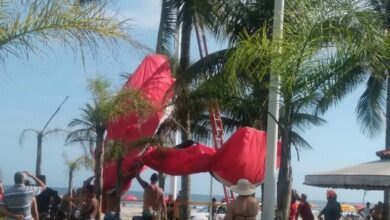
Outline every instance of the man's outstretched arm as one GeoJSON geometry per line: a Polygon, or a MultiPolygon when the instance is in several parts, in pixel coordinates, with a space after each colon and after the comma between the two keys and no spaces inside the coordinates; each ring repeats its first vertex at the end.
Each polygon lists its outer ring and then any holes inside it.
{"type": "Polygon", "coordinates": [[[140,177],[140,173],[137,173],[136,178],[140,185],[145,189],[147,187],[148,187],[149,184],[140,177]]]}
{"type": "Polygon", "coordinates": [[[46,189],[46,185],[39,179],[33,175],[26,171],[24,172],[25,174],[26,175],[31,178],[36,182],[36,185],[40,187],[42,192],[44,190],[46,189]]]}

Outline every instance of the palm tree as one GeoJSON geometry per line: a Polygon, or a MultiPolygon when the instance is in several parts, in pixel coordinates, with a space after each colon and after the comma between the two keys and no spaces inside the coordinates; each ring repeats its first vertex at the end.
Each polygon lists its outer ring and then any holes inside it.
{"type": "MultiPolygon", "coordinates": [[[[110,140],[106,150],[107,152],[105,160],[106,162],[111,161],[115,161],[116,167],[116,201],[118,209],[116,215],[120,216],[121,198],[123,187],[124,170],[122,170],[122,163],[127,153],[135,149],[142,149],[149,145],[156,146],[161,145],[160,139],[152,138],[141,138],[138,140],[136,140],[131,143],[125,143],[121,140],[110,140]]],[[[123,89],[119,93],[113,100],[110,111],[110,121],[114,122],[119,117],[130,112],[138,116],[138,121],[139,125],[150,116],[150,114],[154,112],[154,108],[148,100],[146,100],[142,93],[136,90],[128,89],[123,89]]]]}
{"type": "Polygon", "coordinates": [[[321,125],[324,121],[316,114],[325,112],[330,106],[336,103],[362,81],[370,68],[385,69],[382,60],[386,54],[384,49],[383,34],[380,30],[380,23],[377,14],[361,2],[339,1],[331,1],[321,2],[309,0],[287,3],[286,10],[285,39],[281,42],[271,42],[268,37],[268,31],[264,29],[253,36],[245,36],[243,41],[239,43],[228,63],[233,74],[244,72],[252,76],[263,77],[267,75],[270,70],[281,77],[280,92],[282,98],[280,119],[276,119],[279,125],[282,144],[281,163],[279,172],[277,194],[277,219],[286,219],[288,215],[292,179],[291,156],[291,147],[300,145],[309,146],[303,139],[297,138],[297,134],[303,132],[309,125],[321,125]],[[276,53],[276,46],[281,46],[283,49],[281,54],[276,53]]]}
{"type": "Polygon", "coordinates": [[[37,149],[36,168],[36,176],[38,176],[42,175],[42,143],[44,138],[51,135],[55,135],[59,133],[64,132],[64,130],[57,128],[53,129],[51,129],[46,131],[42,130],[28,129],[24,129],[21,134],[19,138],[19,143],[21,146],[24,142],[24,139],[28,132],[29,134],[30,132],[35,134],[37,139],[37,149]]]}
{"type": "Polygon", "coordinates": [[[0,0],[1,7],[0,14],[1,25],[0,44],[0,58],[5,60],[8,55],[13,55],[19,57],[30,52],[37,53],[41,52],[40,47],[50,47],[49,42],[59,42],[66,48],[70,48],[75,52],[79,51],[83,55],[87,50],[94,56],[101,50],[97,49],[105,46],[113,49],[118,48],[120,42],[128,43],[133,46],[139,48],[142,46],[135,41],[125,32],[126,22],[119,21],[114,17],[107,16],[105,12],[108,4],[93,4],[83,7],[75,6],[71,0],[60,0],[56,1],[46,0],[10,2],[0,0]]]}
{"type": "MultiPolygon", "coordinates": [[[[390,151],[390,122],[389,118],[390,112],[390,78],[387,73],[380,72],[374,69],[374,70],[370,75],[366,83],[366,89],[359,99],[356,109],[357,117],[361,127],[362,132],[368,136],[371,137],[378,135],[383,130],[383,126],[385,123],[385,149],[390,151]],[[385,78],[382,74],[386,74],[385,78]]],[[[390,13],[389,1],[381,1],[369,0],[373,5],[373,7],[381,16],[384,23],[383,31],[388,32],[390,25],[389,15],[390,13]]],[[[390,208],[388,205],[390,202],[390,191],[384,191],[384,202],[386,208],[384,210],[384,219],[389,220],[390,218],[390,208]]]]}
{"type": "MultiPolygon", "coordinates": [[[[94,187],[96,196],[99,202],[99,206],[100,208],[102,194],[103,180],[102,174],[104,158],[104,140],[110,113],[112,106],[113,95],[109,89],[110,83],[99,76],[98,78],[89,81],[89,85],[88,87],[92,94],[92,104],[86,103],[85,108],[81,108],[82,113],[80,118],[72,119],[68,126],[72,128],[81,127],[68,134],[67,140],[77,140],[86,141],[92,140],[96,141],[96,146],[94,154],[95,165],[94,169],[95,177],[94,187]]],[[[100,210],[97,217],[100,218],[100,210]]]]}
{"type": "MultiPolygon", "coordinates": [[[[73,160],[70,160],[66,154],[64,152],[62,155],[64,159],[65,165],[67,166],[68,170],[68,179],[69,177],[68,184],[68,193],[70,201],[73,197],[73,180],[74,172],[79,170],[84,167],[88,169],[91,169],[93,164],[93,162],[89,156],[88,155],[84,155],[80,156],[73,160]]],[[[71,213],[72,206],[69,206],[69,208],[68,212],[71,213]]]]}
{"type": "MultiPolygon", "coordinates": [[[[211,24],[213,20],[213,13],[209,10],[212,5],[209,0],[200,0],[196,1],[188,0],[164,0],[162,6],[162,11],[161,16],[165,18],[164,20],[160,20],[160,27],[158,37],[159,41],[158,42],[157,49],[161,48],[169,42],[168,36],[174,36],[176,30],[171,27],[177,27],[181,25],[181,46],[179,65],[176,74],[177,82],[176,80],[175,87],[176,101],[174,101],[175,107],[175,117],[183,129],[182,134],[182,139],[183,141],[191,139],[190,120],[189,112],[185,104],[185,101],[188,97],[188,84],[183,79],[183,74],[185,73],[185,69],[190,65],[190,45],[192,29],[195,24],[199,21],[201,21],[206,25],[211,24]]],[[[181,187],[183,203],[182,204],[180,214],[180,219],[190,219],[190,208],[189,204],[190,198],[190,176],[182,176],[181,187]]]]}
{"type": "Polygon", "coordinates": [[[55,112],[54,112],[46,123],[41,130],[29,129],[27,129],[23,130],[19,138],[19,144],[22,145],[26,134],[29,132],[32,132],[36,134],[37,140],[37,150],[36,169],[36,176],[40,176],[42,174],[41,170],[42,160],[42,144],[43,138],[47,136],[48,135],[54,135],[64,131],[63,130],[58,128],[46,131],[47,127],[54,117],[59,111],[68,98],[67,96],[59,106],[55,112]]]}
{"type": "MultiPolygon", "coordinates": [[[[103,175],[102,175],[106,149],[104,141],[108,124],[111,121],[116,120],[120,117],[129,112],[136,112],[140,119],[141,120],[146,117],[153,109],[149,102],[145,101],[144,97],[141,92],[129,89],[121,90],[115,97],[113,92],[110,89],[110,83],[101,77],[97,77],[96,79],[89,81],[89,89],[92,94],[92,104],[87,103],[84,108],[81,108],[82,113],[80,118],[72,119],[68,126],[72,128],[78,128],[68,134],[66,141],[69,143],[75,142],[88,143],[91,150],[95,144],[93,156],[94,154],[95,165],[94,170],[95,176],[95,180],[94,184],[96,196],[100,202],[102,198],[103,182],[103,175]]],[[[115,157],[109,155],[108,159],[118,159],[119,162],[124,155],[125,151],[118,151],[117,148],[113,148],[115,157]],[[120,152],[121,157],[117,157],[119,152],[120,152]]],[[[112,140],[116,142],[121,140],[112,140]]]]}

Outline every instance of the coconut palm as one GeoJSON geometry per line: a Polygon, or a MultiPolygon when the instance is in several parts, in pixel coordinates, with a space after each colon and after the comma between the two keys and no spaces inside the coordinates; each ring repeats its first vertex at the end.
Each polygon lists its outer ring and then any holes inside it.
{"type": "MultiPolygon", "coordinates": [[[[84,167],[84,168],[88,169],[92,169],[93,163],[93,162],[89,156],[84,154],[85,155],[80,156],[73,160],[69,159],[65,152],[62,155],[64,159],[65,165],[67,166],[68,178],[68,195],[70,200],[70,202],[73,197],[73,181],[74,173],[84,167]]],[[[72,210],[72,206],[69,206],[68,215],[69,217],[72,210]]]]}
{"type": "Polygon", "coordinates": [[[27,133],[31,132],[35,134],[37,138],[37,149],[36,170],[36,176],[40,176],[42,174],[41,170],[42,160],[42,146],[43,138],[49,135],[54,135],[64,131],[61,129],[57,128],[46,131],[47,126],[49,125],[52,120],[59,111],[68,98],[67,96],[63,101],[45,124],[41,130],[29,129],[27,129],[23,130],[19,138],[19,144],[22,145],[24,140],[27,133]]]}
{"type": "MultiPolygon", "coordinates": [[[[160,26],[159,39],[167,39],[165,40],[160,40],[158,44],[164,45],[164,42],[169,42],[169,39],[161,37],[164,36],[174,36],[175,30],[170,27],[177,27],[181,25],[181,47],[179,64],[176,73],[177,80],[175,84],[175,114],[174,118],[180,123],[183,129],[182,134],[182,139],[183,141],[191,139],[190,120],[190,115],[184,101],[188,98],[188,84],[182,79],[186,68],[190,65],[190,46],[192,29],[196,22],[202,22],[206,25],[212,24],[213,18],[213,14],[210,10],[212,7],[211,1],[205,0],[194,1],[188,0],[167,0],[163,2],[163,13],[160,15],[165,16],[166,19],[160,21],[160,26]],[[164,29],[160,27],[169,27],[164,29]]],[[[185,201],[181,207],[180,212],[180,219],[190,219],[190,208],[189,204],[190,196],[190,176],[182,176],[181,186],[182,198],[185,201]]],[[[161,47],[157,44],[157,48],[161,47]]]]}
{"type": "Polygon", "coordinates": [[[277,219],[286,219],[288,215],[292,178],[291,157],[291,148],[299,144],[307,144],[294,139],[296,133],[302,133],[309,125],[319,125],[325,122],[316,115],[325,112],[330,106],[335,104],[360,83],[364,80],[364,76],[372,68],[385,69],[382,61],[385,55],[383,34],[380,30],[380,20],[376,13],[362,2],[354,1],[329,1],[323,2],[304,0],[305,1],[291,2],[287,3],[286,8],[285,39],[280,42],[271,42],[268,37],[268,31],[264,30],[253,36],[246,36],[244,40],[239,43],[230,60],[230,67],[233,74],[245,72],[257,77],[265,77],[271,71],[281,77],[280,92],[282,97],[280,110],[281,114],[280,118],[276,119],[279,125],[282,143],[281,162],[278,179],[277,198],[277,219]],[[281,54],[275,49],[279,46],[283,48],[281,54]]]}
{"type": "MultiPolygon", "coordinates": [[[[106,162],[110,161],[114,161],[116,165],[116,201],[118,209],[116,215],[120,216],[120,205],[123,186],[124,171],[122,169],[122,163],[127,153],[133,150],[138,149],[142,149],[149,145],[155,146],[160,145],[159,139],[155,138],[142,138],[142,137],[138,140],[136,140],[131,143],[126,143],[121,140],[110,140],[106,150],[107,152],[105,160],[106,162]]],[[[139,124],[148,118],[155,110],[149,101],[145,99],[145,98],[140,91],[128,89],[123,89],[119,93],[113,100],[110,112],[110,120],[115,121],[119,117],[130,112],[137,115],[139,124]]]]}
{"type": "Polygon", "coordinates": [[[42,175],[42,145],[43,139],[51,135],[54,135],[65,132],[64,131],[64,130],[57,128],[53,129],[52,129],[45,131],[45,130],[25,129],[22,132],[19,138],[19,143],[21,146],[24,142],[25,137],[27,134],[28,133],[32,133],[36,135],[37,141],[37,149],[36,168],[36,176],[42,175]]]}
{"type": "Polygon", "coordinates": [[[72,198],[73,186],[73,182],[74,172],[79,170],[83,168],[85,168],[89,170],[92,170],[93,166],[93,162],[89,156],[88,155],[84,155],[80,156],[73,160],[69,159],[67,155],[64,152],[62,155],[64,159],[64,162],[67,167],[68,177],[69,178],[68,183],[68,193],[70,197],[71,198],[72,198]]]}
{"type": "MultiPolygon", "coordinates": [[[[103,176],[102,174],[106,148],[104,141],[108,124],[111,120],[115,120],[129,112],[136,112],[140,119],[141,120],[151,112],[153,108],[144,98],[141,92],[129,89],[121,90],[116,96],[110,89],[110,83],[101,77],[97,77],[96,79],[89,81],[89,89],[92,94],[92,104],[87,103],[84,108],[81,108],[82,113],[80,118],[72,119],[68,126],[72,128],[78,128],[68,134],[66,141],[68,142],[75,142],[88,143],[90,146],[95,144],[95,148],[93,153],[95,162],[94,170],[95,176],[95,180],[94,185],[95,189],[95,193],[99,201],[101,201],[103,182],[103,176]]],[[[121,140],[113,140],[117,142],[121,140]]]]}
{"type": "MultiPolygon", "coordinates": [[[[363,133],[370,137],[380,134],[383,129],[385,124],[385,149],[390,151],[390,121],[388,120],[390,113],[390,78],[388,75],[384,78],[382,77],[383,73],[379,73],[375,70],[370,75],[366,83],[366,88],[365,90],[359,99],[356,109],[359,124],[363,133]]],[[[385,24],[383,28],[386,33],[390,26],[389,14],[390,10],[388,1],[381,1],[369,0],[373,4],[373,8],[379,12],[385,24]]],[[[390,191],[384,191],[384,203],[389,205],[390,201],[390,191]]],[[[383,215],[386,220],[390,219],[390,207],[386,205],[383,215]]]]}
{"type": "MultiPolygon", "coordinates": [[[[109,88],[109,82],[98,76],[95,80],[89,80],[89,84],[88,87],[92,94],[92,104],[87,103],[84,108],[81,108],[82,113],[80,118],[73,119],[68,125],[71,128],[80,127],[73,131],[68,135],[67,140],[79,140],[83,141],[88,140],[92,140],[96,141],[96,146],[94,154],[95,164],[94,170],[95,176],[95,180],[94,184],[96,197],[97,197],[100,205],[101,197],[102,196],[103,178],[102,174],[104,158],[104,140],[110,113],[112,106],[113,95],[109,88]]],[[[100,218],[100,211],[98,215],[100,218]]]]}

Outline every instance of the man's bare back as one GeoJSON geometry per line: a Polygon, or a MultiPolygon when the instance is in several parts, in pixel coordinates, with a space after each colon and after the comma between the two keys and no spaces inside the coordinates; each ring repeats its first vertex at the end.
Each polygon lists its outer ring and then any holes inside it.
{"type": "Polygon", "coordinates": [[[81,214],[83,218],[83,220],[90,220],[95,219],[98,212],[98,201],[95,196],[94,194],[94,190],[92,185],[88,185],[83,188],[83,192],[85,199],[81,209],[81,214]]]}
{"type": "Polygon", "coordinates": [[[162,189],[155,185],[149,184],[144,190],[144,201],[143,208],[146,209],[152,210],[156,212],[160,210],[160,206],[163,201],[164,194],[163,193],[162,189]]]}
{"type": "Polygon", "coordinates": [[[157,186],[157,180],[158,182],[157,174],[153,174],[150,179],[151,183],[150,184],[146,182],[140,178],[139,173],[136,177],[141,186],[143,187],[144,191],[144,196],[143,209],[142,216],[144,220],[152,220],[159,219],[161,216],[161,219],[166,219],[166,206],[164,201],[164,197],[163,190],[157,186]]]}

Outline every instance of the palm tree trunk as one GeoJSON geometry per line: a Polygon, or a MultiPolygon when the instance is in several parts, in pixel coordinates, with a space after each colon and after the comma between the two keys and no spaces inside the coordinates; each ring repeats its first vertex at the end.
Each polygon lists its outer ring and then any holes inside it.
{"type": "MultiPolygon", "coordinates": [[[[183,126],[185,130],[182,134],[182,141],[185,141],[191,139],[190,122],[190,113],[188,108],[185,103],[188,99],[188,85],[182,79],[185,69],[189,66],[190,62],[190,48],[191,34],[193,21],[193,17],[191,13],[191,9],[187,4],[186,7],[183,6],[182,11],[186,16],[183,16],[182,27],[181,42],[181,46],[179,67],[177,75],[177,81],[176,94],[179,96],[177,105],[181,114],[180,117],[180,121],[183,126]]],[[[180,219],[185,220],[190,219],[190,207],[191,183],[190,176],[181,176],[181,190],[182,202],[180,210],[180,219]]]]}
{"type": "Polygon", "coordinates": [[[186,220],[190,219],[190,204],[191,198],[190,194],[191,190],[191,177],[188,175],[184,176],[181,176],[181,192],[180,196],[181,196],[180,220],[186,220]]]}
{"type": "Polygon", "coordinates": [[[101,220],[101,204],[102,200],[103,182],[103,173],[104,153],[104,145],[103,141],[104,137],[104,131],[97,131],[97,137],[96,141],[97,145],[96,147],[95,170],[95,177],[94,184],[95,194],[98,201],[98,213],[96,217],[97,220],[101,220]]]}
{"type": "Polygon", "coordinates": [[[121,158],[117,160],[117,168],[116,191],[116,209],[117,207],[116,214],[117,219],[119,219],[121,210],[121,194],[123,186],[122,185],[123,181],[122,168],[122,163],[123,159],[121,156],[121,158]]]}
{"type": "Polygon", "coordinates": [[[42,155],[42,141],[43,135],[42,133],[38,133],[37,138],[37,151],[36,168],[36,176],[40,176],[41,174],[42,155]]]}
{"type": "Polygon", "coordinates": [[[292,170],[291,167],[291,146],[288,139],[289,132],[288,130],[283,132],[282,139],[281,160],[280,164],[278,180],[277,185],[277,207],[276,220],[283,220],[288,219],[291,197],[292,170]]]}
{"type": "MultiPolygon", "coordinates": [[[[73,194],[72,195],[73,191],[73,169],[69,169],[69,177],[68,188],[68,192],[70,203],[72,202],[73,194]]],[[[69,207],[67,211],[67,216],[71,216],[72,211],[72,207],[70,204],[69,207]]]]}
{"type": "MultiPolygon", "coordinates": [[[[386,112],[386,127],[385,142],[386,150],[390,150],[390,78],[388,75],[387,80],[387,93],[386,112]]],[[[385,205],[383,219],[386,220],[390,220],[390,204],[389,206],[390,198],[390,191],[384,191],[384,207],[385,205]]]]}

